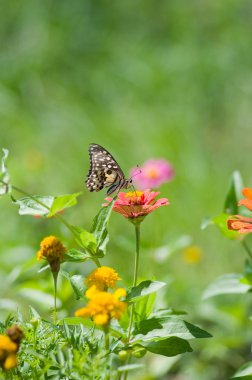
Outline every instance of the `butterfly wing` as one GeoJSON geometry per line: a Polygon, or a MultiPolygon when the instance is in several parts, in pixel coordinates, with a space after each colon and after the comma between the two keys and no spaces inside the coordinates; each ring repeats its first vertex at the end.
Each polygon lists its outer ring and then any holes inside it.
{"type": "Polygon", "coordinates": [[[106,149],[101,146],[97,144],[90,144],[89,148],[90,166],[88,177],[86,183],[88,190],[92,192],[95,191],[99,191],[105,187],[109,187],[107,194],[110,194],[119,189],[124,185],[126,181],[123,173],[121,169],[116,161],[113,157],[106,149]]]}

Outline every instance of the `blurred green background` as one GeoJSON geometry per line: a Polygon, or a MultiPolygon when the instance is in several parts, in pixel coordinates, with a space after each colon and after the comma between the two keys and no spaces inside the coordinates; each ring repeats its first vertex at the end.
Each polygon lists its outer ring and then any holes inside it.
{"type": "MultiPolygon", "coordinates": [[[[216,215],[221,211],[230,176],[235,169],[241,171],[247,186],[251,186],[252,116],[252,36],[251,32],[252,12],[252,1],[232,0],[228,1],[204,0],[115,1],[67,0],[21,1],[14,0],[1,3],[0,28],[1,49],[0,60],[0,130],[1,146],[11,150],[8,165],[13,183],[33,194],[60,194],[84,191],[77,206],[66,211],[65,216],[69,222],[88,229],[104,198],[105,192],[90,194],[83,184],[89,167],[88,156],[88,144],[93,142],[103,145],[113,154],[126,173],[134,166],[150,158],[165,158],[173,164],[176,172],[175,180],[161,187],[161,195],[169,198],[171,205],[148,216],[142,227],[141,277],[168,281],[169,285],[160,303],[189,311],[187,319],[208,329],[215,337],[210,340],[193,344],[194,352],[179,359],[148,359],[148,375],[139,372],[135,379],[217,380],[225,379],[249,358],[249,346],[252,336],[247,319],[250,309],[249,301],[243,297],[225,297],[202,302],[201,296],[206,286],[217,276],[224,273],[242,271],[244,255],[237,243],[227,240],[214,228],[203,231],[199,227],[204,217],[216,215]],[[184,249],[188,245],[196,246],[201,254],[201,260],[192,264],[185,260],[184,249]],[[171,374],[165,375],[170,365],[171,374]]],[[[46,313],[48,306],[45,291],[51,292],[51,283],[47,274],[37,274],[38,266],[33,258],[43,237],[50,234],[61,236],[68,246],[74,246],[72,238],[56,220],[44,220],[18,216],[17,209],[6,196],[1,200],[0,235],[2,292],[1,315],[6,316],[11,309],[34,302],[34,306],[46,313]],[[36,292],[32,293],[30,287],[41,293],[40,303],[36,292]]],[[[110,226],[110,246],[104,264],[114,266],[128,286],[131,282],[133,266],[134,234],[132,226],[119,215],[113,214],[110,226]]],[[[67,284],[62,284],[61,302],[69,314],[78,307],[67,284]]],[[[73,265],[72,272],[87,274],[93,267],[90,263],[81,268],[73,265]]]]}

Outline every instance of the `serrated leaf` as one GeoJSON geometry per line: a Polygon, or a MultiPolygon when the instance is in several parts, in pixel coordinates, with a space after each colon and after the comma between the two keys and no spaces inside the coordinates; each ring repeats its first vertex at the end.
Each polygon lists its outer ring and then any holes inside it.
{"type": "Polygon", "coordinates": [[[79,192],[77,193],[62,195],[54,197],[54,199],[52,205],[51,205],[49,214],[46,216],[51,217],[57,213],[65,209],[73,206],[77,204],[77,197],[81,195],[82,193],[83,192],[79,192]]]}
{"type": "Polygon", "coordinates": [[[157,281],[156,281],[147,280],[142,282],[136,286],[131,288],[127,294],[127,299],[126,297],[127,302],[132,301],[134,301],[145,296],[156,292],[160,289],[166,285],[166,283],[157,281]]]}
{"type": "Polygon", "coordinates": [[[231,178],[228,191],[226,195],[226,198],[224,204],[224,213],[229,214],[237,214],[238,212],[238,202],[241,197],[241,192],[244,187],[243,184],[242,178],[239,172],[240,171],[234,171],[231,178]]]}
{"type": "Polygon", "coordinates": [[[50,196],[44,196],[36,195],[31,198],[29,197],[25,197],[18,200],[13,199],[13,203],[17,204],[19,207],[19,214],[22,215],[44,216],[48,214],[54,199],[54,197],[50,196]]]}
{"type": "Polygon", "coordinates": [[[191,352],[193,351],[188,341],[177,337],[172,336],[168,338],[152,342],[142,342],[138,343],[148,351],[157,354],[165,356],[170,357],[187,352],[191,352]]]}
{"type": "Polygon", "coordinates": [[[187,340],[197,338],[208,338],[212,336],[209,333],[201,329],[200,328],[185,321],[174,317],[166,317],[164,318],[151,318],[137,323],[133,332],[135,336],[132,342],[144,341],[148,342],[151,341],[155,341],[173,336],[183,339],[187,340]]]}
{"type": "Polygon", "coordinates": [[[206,299],[217,295],[228,294],[243,294],[248,292],[252,287],[252,285],[241,282],[244,280],[244,276],[241,274],[226,274],[217,278],[214,282],[210,284],[204,292],[203,295],[203,299],[206,299]]]}
{"type": "Polygon", "coordinates": [[[3,148],[2,150],[3,152],[3,156],[1,162],[0,181],[0,196],[3,195],[7,194],[11,192],[11,186],[9,183],[10,176],[9,175],[6,165],[6,163],[9,152],[8,150],[3,148]]]}

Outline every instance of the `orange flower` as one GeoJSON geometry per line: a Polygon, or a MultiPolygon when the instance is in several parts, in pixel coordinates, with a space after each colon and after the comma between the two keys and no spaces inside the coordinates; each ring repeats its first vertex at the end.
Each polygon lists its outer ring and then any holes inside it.
{"type": "Polygon", "coordinates": [[[242,205],[249,209],[251,212],[252,210],[252,189],[248,188],[244,188],[242,191],[242,193],[245,197],[245,199],[240,200],[238,204],[239,206],[242,205]]]}
{"type": "Polygon", "coordinates": [[[227,223],[228,229],[232,230],[237,231],[241,234],[246,233],[252,232],[252,218],[244,217],[239,215],[235,215],[233,216],[227,220],[227,223]]]}
{"type": "MultiPolygon", "coordinates": [[[[138,221],[142,221],[145,216],[149,214],[156,209],[160,207],[165,205],[169,205],[169,202],[167,198],[162,198],[155,201],[155,199],[161,192],[154,192],[150,190],[145,190],[143,191],[134,191],[126,193],[122,192],[118,192],[118,197],[114,204],[113,209],[114,211],[119,213],[132,221],[137,219],[138,221]]],[[[111,202],[113,198],[106,198],[107,201],[111,202]]]]}
{"type": "Polygon", "coordinates": [[[47,260],[50,265],[53,272],[58,272],[59,270],[60,262],[62,262],[64,258],[64,255],[66,251],[66,249],[60,241],[54,236],[48,236],[43,239],[40,244],[40,249],[37,253],[37,259],[39,260],[43,259],[47,260]]]}
{"type": "MultiPolygon", "coordinates": [[[[239,215],[234,215],[227,219],[227,225],[228,229],[232,230],[237,231],[241,234],[252,232],[252,218],[246,217],[239,215]]],[[[252,210],[252,189],[250,188],[243,188],[242,193],[245,197],[245,199],[240,200],[238,204],[239,206],[242,205],[249,209],[251,212],[252,210]]]]}

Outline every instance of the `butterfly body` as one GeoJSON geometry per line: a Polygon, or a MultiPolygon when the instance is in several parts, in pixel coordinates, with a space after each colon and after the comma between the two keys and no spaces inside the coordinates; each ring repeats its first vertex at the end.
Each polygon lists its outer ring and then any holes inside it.
{"type": "Polygon", "coordinates": [[[125,177],[123,172],[118,164],[111,154],[107,150],[101,146],[97,144],[90,144],[89,148],[90,166],[88,177],[86,181],[86,185],[89,191],[99,191],[103,189],[108,187],[107,195],[109,195],[116,191],[118,191],[123,188],[128,189],[131,185],[132,181],[131,179],[127,180],[125,177]]]}

